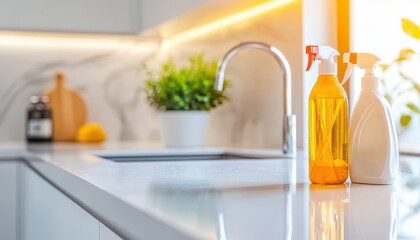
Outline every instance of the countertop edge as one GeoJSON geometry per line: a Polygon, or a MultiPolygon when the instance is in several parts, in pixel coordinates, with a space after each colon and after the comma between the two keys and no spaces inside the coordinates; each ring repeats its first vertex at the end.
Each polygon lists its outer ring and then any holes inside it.
{"type": "Polygon", "coordinates": [[[90,214],[118,235],[124,239],[158,239],[189,240],[198,239],[198,237],[185,233],[137,208],[96,186],[61,168],[43,160],[37,155],[26,152],[15,152],[15,154],[7,154],[8,159],[12,157],[21,159],[46,180],[90,214]]]}

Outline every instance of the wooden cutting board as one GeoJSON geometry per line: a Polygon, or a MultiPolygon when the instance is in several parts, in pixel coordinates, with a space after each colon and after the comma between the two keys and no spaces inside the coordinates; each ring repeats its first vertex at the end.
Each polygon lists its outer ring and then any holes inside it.
{"type": "Polygon", "coordinates": [[[44,95],[49,96],[49,104],[51,108],[52,112],[53,124],[53,137],[54,141],[75,141],[77,134],[79,128],[86,122],[87,112],[86,106],[83,100],[80,95],[70,88],[66,87],[65,82],[65,77],[63,73],[56,73],[55,78],[55,87],[49,90],[45,91],[44,95]]]}

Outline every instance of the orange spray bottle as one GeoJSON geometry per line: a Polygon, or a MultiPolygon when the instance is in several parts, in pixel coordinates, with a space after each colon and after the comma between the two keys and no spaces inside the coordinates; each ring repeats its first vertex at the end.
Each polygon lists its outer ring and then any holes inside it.
{"type": "Polygon", "coordinates": [[[306,47],[306,53],[309,57],[306,71],[310,70],[312,63],[316,60],[320,61],[318,65],[318,78],[310,94],[309,101],[309,115],[308,119],[309,129],[309,178],[312,183],[325,184],[340,184],[346,181],[348,177],[348,105],[346,93],[340,84],[337,78],[337,66],[336,61],[339,54],[334,48],[327,46],[317,46],[311,45],[306,47]]]}

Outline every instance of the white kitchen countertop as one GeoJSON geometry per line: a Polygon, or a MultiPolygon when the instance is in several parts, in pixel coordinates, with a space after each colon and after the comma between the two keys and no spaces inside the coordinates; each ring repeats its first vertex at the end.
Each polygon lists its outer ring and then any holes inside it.
{"type": "MultiPolygon", "coordinates": [[[[163,151],[159,146],[137,144],[78,145],[74,144],[32,145],[0,143],[0,158],[7,159],[23,156],[31,166],[67,194],[80,205],[123,237],[130,239],[287,239],[321,239],[328,236],[338,240],[340,235],[348,239],[385,239],[394,237],[412,239],[420,238],[418,223],[420,219],[420,157],[401,156],[401,172],[399,182],[393,186],[379,185],[346,184],[335,186],[310,185],[307,181],[307,159],[301,155],[296,158],[262,160],[232,160],[153,162],[114,162],[90,155],[89,151],[107,149],[134,149],[142,151],[163,151]]],[[[254,153],[280,154],[280,150],[245,150],[254,153]]],[[[221,151],[210,147],[207,151],[221,151]]]]}

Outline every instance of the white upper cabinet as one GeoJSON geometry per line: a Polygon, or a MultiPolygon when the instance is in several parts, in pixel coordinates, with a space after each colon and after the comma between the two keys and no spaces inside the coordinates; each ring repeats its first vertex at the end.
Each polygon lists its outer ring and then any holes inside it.
{"type": "Polygon", "coordinates": [[[141,23],[142,30],[146,30],[155,27],[164,22],[182,15],[195,9],[210,1],[208,0],[179,0],[175,1],[169,0],[143,0],[142,2],[141,23]]]}
{"type": "Polygon", "coordinates": [[[126,34],[137,33],[139,26],[138,15],[140,11],[140,4],[139,0],[76,0],[68,1],[46,0],[0,0],[0,30],[19,31],[61,32],[84,33],[126,34]]]}
{"type": "Polygon", "coordinates": [[[0,0],[0,31],[52,32],[57,33],[119,34],[137,34],[154,27],[161,23],[190,11],[199,6],[208,0],[178,0],[176,1],[168,0],[82,0],[62,1],[52,0],[0,0]]]}

